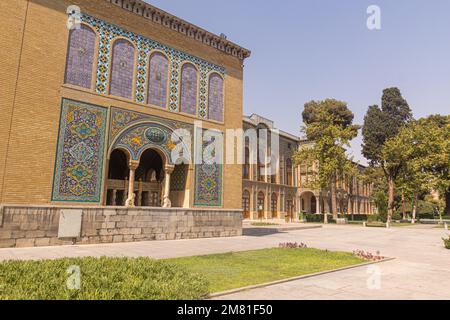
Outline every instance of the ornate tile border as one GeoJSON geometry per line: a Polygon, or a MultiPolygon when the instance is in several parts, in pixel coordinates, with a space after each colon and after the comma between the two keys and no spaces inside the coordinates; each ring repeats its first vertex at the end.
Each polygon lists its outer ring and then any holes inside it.
{"type": "MultiPolygon", "coordinates": [[[[201,207],[220,207],[224,204],[222,202],[223,180],[223,166],[220,164],[210,164],[204,163],[200,165],[195,165],[195,183],[194,187],[195,192],[194,199],[194,206],[201,207]]],[[[204,143],[203,149],[207,147],[209,143],[204,143]]]]}
{"type": "Polygon", "coordinates": [[[133,160],[139,160],[142,153],[149,148],[154,148],[158,149],[165,154],[170,163],[172,163],[171,152],[175,146],[171,140],[171,136],[174,130],[181,129],[189,130],[193,136],[193,125],[177,121],[132,111],[114,107],[112,107],[110,113],[109,144],[109,152],[116,148],[123,148],[128,150],[133,160]]]}
{"type": "Polygon", "coordinates": [[[54,179],[52,195],[52,201],[61,202],[74,202],[97,203],[101,201],[104,155],[104,151],[106,134],[107,108],[66,99],[62,99],[61,112],[59,127],[58,144],[55,162],[54,179]]]}

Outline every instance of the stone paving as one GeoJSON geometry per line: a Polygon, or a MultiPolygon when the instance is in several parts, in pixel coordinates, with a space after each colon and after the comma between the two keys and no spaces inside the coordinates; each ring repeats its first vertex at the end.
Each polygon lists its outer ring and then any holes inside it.
{"type": "Polygon", "coordinates": [[[441,238],[450,232],[430,227],[406,227],[386,229],[382,228],[364,228],[357,226],[339,226],[331,225],[316,229],[298,230],[259,236],[247,236],[232,238],[224,238],[131,243],[37,248],[0,249],[0,260],[17,259],[27,260],[32,259],[52,259],[64,257],[108,256],[117,257],[136,257],[143,256],[157,258],[166,258],[258,249],[278,246],[280,242],[294,241],[306,243],[310,247],[332,250],[351,251],[358,249],[374,252],[380,251],[382,255],[397,259],[376,265],[376,269],[362,267],[252,290],[221,297],[221,299],[382,299],[450,299],[450,251],[443,248],[441,238]],[[381,273],[379,289],[376,282],[376,271],[381,273]]]}

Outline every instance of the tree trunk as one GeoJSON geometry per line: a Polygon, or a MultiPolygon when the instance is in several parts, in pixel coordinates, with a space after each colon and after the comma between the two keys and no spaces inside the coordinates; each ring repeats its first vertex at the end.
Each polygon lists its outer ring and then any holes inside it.
{"type": "Polygon", "coordinates": [[[337,205],[336,184],[336,180],[337,179],[333,178],[330,189],[331,197],[331,202],[333,219],[336,220],[337,220],[338,216],[337,205]]]}
{"type": "Polygon", "coordinates": [[[416,191],[414,194],[412,213],[412,224],[415,224],[416,220],[417,205],[418,199],[418,194],[416,191]]]}
{"type": "Polygon", "coordinates": [[[395,190],[394,179],[391,177],[389,177],[388,180],[388,211],[387,222],[389,223],[393,222],[392,221],[394,210],[394,194],[395,190]]]}
{"type": "Polygon", "coordinates": [[[450,215],[450,188],[445,194],[445,205],[446,203],[445,211],[445,215],[450,215]]]}
{"type": "Polygon", "coordinates": [[[406,216],[406,205],[404,191],[402,191],[401,199],[402,203],[402,217],[403,221],[406,221],[407,217],[406,216]]]}

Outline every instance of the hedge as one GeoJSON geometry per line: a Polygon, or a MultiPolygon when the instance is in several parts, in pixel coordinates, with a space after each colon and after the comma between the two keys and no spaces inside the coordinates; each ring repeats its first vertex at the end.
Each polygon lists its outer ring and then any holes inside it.
{"type": "MultiPolygon", "coordinates": [[[[308,223],[309,222],[316,223],[320,223],[324,222],[324,214],[305,214],[304,217],[308,223]]],[[[328,218],[328,222],[332,223],[336,221],[333,220],[333,216],[332,214],[328,214],[327,216],[328,218]]]]}
{"type": "Polygon", "coordinates": [[[179,266],[170,263],[144,258],[133,259],[129,258],[81,258],[77,259],[68,259],[33,261],[9,261],[0,263],[0,300],[129,300],[195,300],[205,298],[208,294],[208,283],[202,276],[194,274],[179,266]],[[80,273],[79,290],[76,289],[76,273],[77,267],[80,273]],[[68,281],[72,285],[70,290],[67,285],[68,281]]]}

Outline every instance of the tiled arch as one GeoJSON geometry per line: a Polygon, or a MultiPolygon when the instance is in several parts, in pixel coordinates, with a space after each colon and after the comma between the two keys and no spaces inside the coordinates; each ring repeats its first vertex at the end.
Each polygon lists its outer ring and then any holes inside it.
{"type": "Polygon", "coordinates": [[[181,68],[181,77],[180,100],[180,111],[188,114],[195,115],[197,111],[198,91],[198,80],[199,74],[198,70],[194,64],[190,63],[184,63],[181,68]]]}
{"type": "Polygon", "coordinates": [[[69,41],[66,60],[65,83],[74,85],[89,89],[92,87],[93,73],[96,43],[97,36],[95,31],[89,26],[83,23],[79,29],[71,30],[69,34],[69,41]]]}
{"type": "Polygon", "coordinates": [[[112,49],[110,84],[109,94],[129,99],[133,98],[133,89],[134,77],[136,48],[128,39],[118,38],[113,42],[112,49]]]}
{"type": "Polygon", "coordinates": [[[222,76],[215,72],[214,72],[209,75],[208,80],[208,118],[212,120],[221,121],[222,123],[224,116],[223,112],[224,102],[224,82],[222,76]]]}
{"type": "Polygon", "coordinates": [[[149,64],[148,87],[148,104],[154,105],[163,108],[167,108],[168,100],[169,71],[169,61],[166,55],[159,51],[155,51],[150,55],[149,64]]]}

